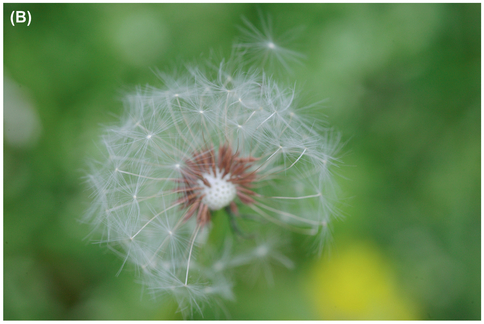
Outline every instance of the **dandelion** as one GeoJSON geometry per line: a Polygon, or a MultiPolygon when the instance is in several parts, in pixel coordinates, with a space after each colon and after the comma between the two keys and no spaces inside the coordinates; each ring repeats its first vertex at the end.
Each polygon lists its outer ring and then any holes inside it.
{"type": "Polygon", "coordinates": [[[102,140],[106,159],[93,164],[89,180],[95,198],[87,217],[101,232],[99,243],[105,243],[122,256],[124,263],[134,264],[148,290],[155,295],[169,295],[177,300],[180,310],[187,318],[207,306],[220,305],[223,300],[232,298],[233,279],[239,268],[255,276],[262,274],[269,282],[273,281],[269,267],[275,264],[290,268],[294,263],[285,255],[291,232],[306,234],[321,244],[327,239],[328,225],[334,212],[334,188],[331,169],[337,162],[338,135],[320,121],[304,116],[304,109],[298,108],[296,91],[280,84],[262,71],[222,62],[214,73],[193,65],[183,74],[176,76],[162,76],[165,86],[140,89],[125,99],[125,113],[120,125],[107,127],[102,140]],[[226,222],[215,222],[218,218],[225,218],[226,222]]]}

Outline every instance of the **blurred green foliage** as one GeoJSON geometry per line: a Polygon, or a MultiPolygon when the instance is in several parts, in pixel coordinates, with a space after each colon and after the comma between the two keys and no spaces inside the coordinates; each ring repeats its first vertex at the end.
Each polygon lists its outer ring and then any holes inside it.
{"type": "MultiPolygon", "coordinates": [[[[210,50],[229,54],[242,15],[257,23],[259,10],[272,16],[277,31],[304,25],[295,47],[308,57],[287,79],[295,81],[309,102],[329,98],[315,113],[328,115],[329,123],[342,131],[345,142],[341,166],[337,171],[342,197],[340,208],[345,220],[335,222],[331,254],[322,265],[298,243],[291,255],[299,266],[293,271],[274,269],[275,287],[258,282],[250,286],[240,281],[235,290],[238,300],[225,306],[233,319],[310,319],[327,318],[314,292],[307,292],[307,284],[332,282],[331,271],[357,277],[360,260],[348,258],[341,246],[371,242],[369,255],[379,255],[385,260],[370,264],[372,280],[379,280],[380,273],[390,273],[400,295],[394,300],[407,300],[415,306],[411,317],[423,319],[480,319],[480,245],[480,154],[481,4],[51,4],[4,4],[4,319],[177,319],[176,305],[168,301],[153,301],[143,292],[130,268],[115,276],[122,262],[115,255],[84,240],[91,229],[78,222],[90,200],[82,179],[88,158],[98,154],[96,143],[101,131],[100,124],[113,123],[122,112],[121,95],[142,84],[160,85],[152,70],[171,71],[185,61],[209,58],[210,50]],[[9,24],[12,10],[29,10],[32,16],[31,26],[9,24]],[[340,264],[346,269],[332,269],[340,264]]],[[[360,291],[357,286],[347,302],[360,303],[376,293],[360,291]]],[[[395,317],[380,305],[386,320],[395,317]]],[[[356,314],[342,313],[339,318],[354,319],[356,314]]],[[[216,316],[215,310],[207,309],[206,318],[216,316]]]]}

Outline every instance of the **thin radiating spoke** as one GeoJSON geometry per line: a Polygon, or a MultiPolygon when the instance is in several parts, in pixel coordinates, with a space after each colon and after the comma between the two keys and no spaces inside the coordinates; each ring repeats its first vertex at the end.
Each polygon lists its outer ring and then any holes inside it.
{"type": "Polygon", "coordinates": [[[255,211],[261,216],[270,221],[280,226],[288,229],[294,232],[295,232],[307,235],[313,235],[318,232],[316,228],[314,228],[306,229],[293,226],[290,225],[283,222],[276,218],[272,217],[262,210],[253,204],[248,206],[255,211]]]}
{"type": "Polygon", "coordinates": [[[302,199],[313,198],[321,196],[321,193],[319,193],[317,194],[305,196],[295,197],[275,197],[277,196],[269,197],[264,197],[264,198],[281,199],[285,199],[292,200],[290,199],[297,200],[302,199]]]}
{"type": "Polygon", "coordinates": [[[193,246],[195,242],[196,238],[201,227],[201,224],[199,224],[196,229],[193,236],[191,241],[189,254],[187,264],[187,269],[186,273],[185,286],[187,286],[188,280],[189,271],[190,263],[192,252],[193,246]]]}
{"type": "Polygon", "coordinates": [[[177,206],[181,205],[181,203],[178,203],[171,206],[159,213],[153,216],[153,218],[152,218],[140,228],[136,234],[129,238],[132,240],[150,223],[159,216],[169,210],[177,206]]]}

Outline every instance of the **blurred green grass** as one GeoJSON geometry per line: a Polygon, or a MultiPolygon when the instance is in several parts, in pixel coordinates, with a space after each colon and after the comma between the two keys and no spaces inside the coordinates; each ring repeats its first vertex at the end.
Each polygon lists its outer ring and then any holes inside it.
{"type": "MultiPolygon", "coordinates": [[[[77,222],[89,203],[89,198],[81,179],[87,158],[97,154],[96,141],[101,131],[100,124],[113,123],[122,111],[121,96],[138,85],[160,84],[152,70],[170,71],[183,62],[207,58],[211,49],[228,54],[242,16],[258,21],[258,10],[270,14],[279,30],[305,26],[295,47],[308,57],[287,79],[296,81],[309,103],[328,98],[323,107],[313,112],[328,116],[329,123],[342,131],[346,144],[338,179],[342,193],[341,210],[345,220],[335,222],[331,256],[325,259],[326,268],[339,263],[339,257],[346,257],[346,247],[370,241],[374,253],[382,256],[385,268],[394,276],[400,296],[417,306],[411,316],[421,319],[481,319],[480,249],[480,72],[481,4],[86,4],[4,4],[4,319],[179,319],[174,303],[152,301],[142,290],[129,270],[115,276],[122,262],[104,249],[82,240],[91,229],[77,222]],[[31,26],[9,24],[12,10],[29,10],[32,15],[31,26]]],[[[233,319],[325,319],[314,293],[305,292],[309,280],[317,280],[320,264],[315,257],[305,253],[302,244],[291,253],[299,266],[293,272],[275,268],[275,286],[239,284],[236,288],[237,302],[227,302],[227,309],[233,319]]],[[[208,308],[205,318],[216,317],[216,312],[208,308]]],[[[342,318],[351,319],[353,315],[342,313],[342,318]]],[[[349,263],[358,268],[358,259],[349,263]]],[[[358,292],[363,300],[370,295],[358,292]]]]}

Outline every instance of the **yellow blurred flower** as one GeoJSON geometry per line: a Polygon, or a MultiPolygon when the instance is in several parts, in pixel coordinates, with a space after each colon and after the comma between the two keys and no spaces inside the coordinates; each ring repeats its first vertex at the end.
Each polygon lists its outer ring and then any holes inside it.
{"type": "Polygon", "coordinates": [[[399,288],[390,265],[379,254],[375,247],[365,242],[354,242],[338,251],[329,258],[323,259],[314,265],[309,274],[306,284],[310,297],[314,302],[317,312],[323,319],[342,320],[406,320],[419,319],[419,314],[416,304],[404,296],[399,288]]]}

